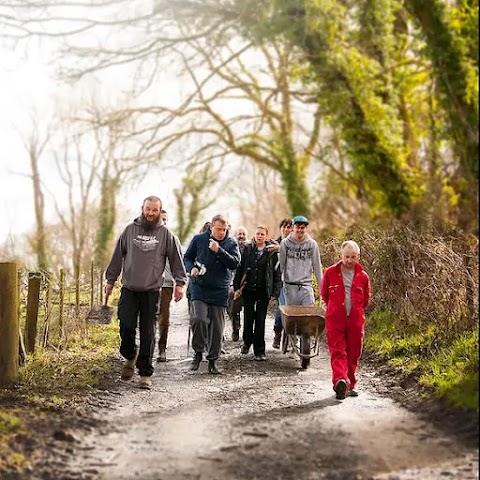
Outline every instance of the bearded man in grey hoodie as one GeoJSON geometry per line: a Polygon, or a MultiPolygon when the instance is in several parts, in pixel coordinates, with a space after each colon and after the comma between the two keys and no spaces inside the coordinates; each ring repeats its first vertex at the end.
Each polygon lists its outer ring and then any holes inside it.
{"type": "Polygon", "coordinates": [[[140,388],[149,389],[153,386],[151,378],[153,371],[152,359],[155,339],[155,315],[161,287],[164,279],[163,275],[167,259],[175,282],[174,299],[177,303],[183,296],[183,286],[187,279],[179,242],[166,226],[161,217],[162,202],[157,196],[149,196],[143,202],[141,215],[124,229],[119,238],[114,252],[105,274],[106,279],[105,292],[107,297],[112,293],[113,287],[118,277],[122,272],[122,287],[118,307],[118,317],[120,321],[120,353],[125,359],[121,375],[122,380],[128,380],[133,377],[136,366],[140,376],[140,388]],[[136,347],[136,331],[138,324],[141,342],[138,351],[136,347]]]}
{"type": "Polygon", "coordinates": [[[314,304],[314,295],[312,283],[312,273],[316,278],[320,295],[322,276],[322,268],[319,248],[317,242],[306,233],[307,227],[309,222],[306,217],[299,215],[292,218],[293,232],[280,242],[280,268],[282,276],[285,299],[287,305],[310,305],[314,304]]]}

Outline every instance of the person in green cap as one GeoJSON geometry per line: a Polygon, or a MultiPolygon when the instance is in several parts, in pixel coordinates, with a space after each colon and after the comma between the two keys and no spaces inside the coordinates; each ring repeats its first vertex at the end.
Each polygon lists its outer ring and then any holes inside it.
{"type": "Polygon", "coordinates": [[[322,267],[318,243],[307,234],[307,229],[309,222],[305,216],[299,215],[292,218],[293,230],[280,244],[280,269],[282,273],[283,289],[286,305],[313,305],[315,300],[312,283],[313,278],[312,273],[316,278],[320,296],[322,276],[322,267]]]}

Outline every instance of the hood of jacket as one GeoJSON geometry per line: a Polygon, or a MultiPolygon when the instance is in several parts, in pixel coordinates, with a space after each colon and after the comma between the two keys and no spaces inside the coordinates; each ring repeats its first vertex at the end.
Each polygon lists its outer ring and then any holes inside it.
{"type": "Polygon", "coordinates": [[[312,239],[311,238],[308,233],[305,233],[303,240],[299,241],[295,238],[295,233],[293,232],[292,231],[283,241],[290,242],[295,245],[301,245],[310,241],[312,239]]]}

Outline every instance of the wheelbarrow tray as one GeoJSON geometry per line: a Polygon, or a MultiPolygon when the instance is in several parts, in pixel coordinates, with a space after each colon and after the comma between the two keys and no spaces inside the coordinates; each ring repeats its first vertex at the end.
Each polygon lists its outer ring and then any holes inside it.
{"type": "Polygon", "coordinates": [[[315,305],[304,306],[292,305],[280,305],[282,325],[286,333],[290,335],[308,335],[316,337],[323,332],[325,325],[325,311],[323,307],[315,305]]]}

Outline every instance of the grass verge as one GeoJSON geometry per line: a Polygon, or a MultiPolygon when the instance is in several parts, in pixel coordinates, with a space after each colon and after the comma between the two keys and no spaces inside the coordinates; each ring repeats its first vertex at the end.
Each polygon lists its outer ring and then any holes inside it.
{"type": "Polygon", "coordinates": [[[68,408],[74,408],[78,404],[85,401],[94,390],[113,368],[112,359],[118,350],[118,321],[107,325],[89,326],[88,330],[71,335],[68,341],[59,347],[46,350],[39,349],[27,358],[25,364],[19,371],[19,381],[14,388],[0,391],[0,478],[3,472],[20,471],[30,465],[19,447],[19,438],[36,434],[27,427],[31,420],[40,418],[45,412],[62,411],[68,408]]]}
{"type": "Polygon", "coordinates": [[[366,323],[365,348],[375,352],[387,360],[389,364],[399,369],[406,374],[414,374],[420,383],[429,387],[437,397],[443,398],[451,405],[478,409],[478,368],[479,364],[478,343],[478,328],[473,331],[454,334],[449,338],[438,335],[436,324],[430,324],[420,332],[419,328],[402,326],[391,311],[374,311],[369,315],[366,323]]]}

